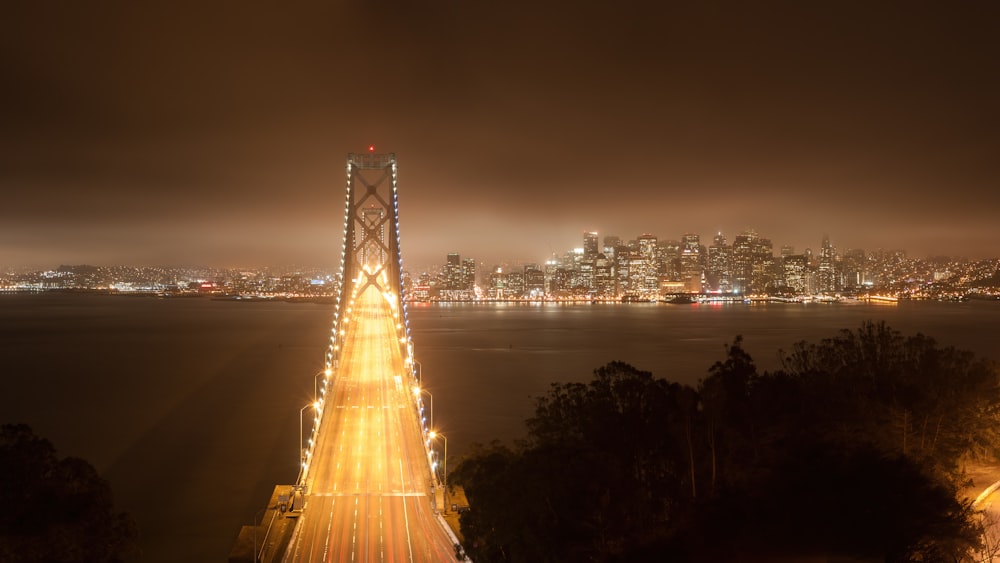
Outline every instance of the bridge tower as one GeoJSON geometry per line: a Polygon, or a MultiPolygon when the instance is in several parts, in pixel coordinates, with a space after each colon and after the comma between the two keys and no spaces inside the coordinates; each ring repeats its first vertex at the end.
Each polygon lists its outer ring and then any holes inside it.
{"type": "Polygon", "coordinates": [[[399,341],[404,358],[412,358],[412,347],[403,291],[398,209],[398,171],[395,153],[380,154],[371,150],[367,153],[351,153],[347,155],[346,170],[347,184],[341,262],[342,284],[336,307],[330,346],[327,356],[327,370],[335,368],[339,357],[338,338],[342,335],[340,322],[347,314],[346,308],[352,294],[359,293],[372,286],[396,301],[396,306],[403,311],[403,321],[405,325],[405,337],[399,341]]]}

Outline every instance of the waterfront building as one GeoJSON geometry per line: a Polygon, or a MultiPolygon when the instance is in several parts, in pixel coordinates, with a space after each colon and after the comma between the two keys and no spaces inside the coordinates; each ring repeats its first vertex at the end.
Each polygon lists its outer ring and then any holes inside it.
{"type": "Polygon", "coordinates": [[[526,264],[523,269],[524,283],[524,291],[525,295],[531,298],[538,298],[543,296],[545,292],[545,274],[543,270],[539,268],[537,264],[526,264]]]}

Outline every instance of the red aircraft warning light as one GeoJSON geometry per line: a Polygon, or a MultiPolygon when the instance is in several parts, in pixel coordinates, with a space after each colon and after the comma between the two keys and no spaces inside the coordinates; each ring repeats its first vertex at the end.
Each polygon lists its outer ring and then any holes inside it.
{"type": "Polygon", "coordinates": [[[374,145],[369,145],[368,149],[370,153],[373,153],[375,149],[374,145]]]}

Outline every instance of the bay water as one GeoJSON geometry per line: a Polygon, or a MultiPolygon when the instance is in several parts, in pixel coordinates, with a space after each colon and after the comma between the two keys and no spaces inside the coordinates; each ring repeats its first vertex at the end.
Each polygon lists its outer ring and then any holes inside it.
{"type": "MultiPolygon", "coordinates": [[[[301,408],[311,401],[328,340],[333,306],[310,303],[217,301],[206,298],[157,298],[83,294],[47,293],[0,295],[0,423],[23,422],[54,443],[60,455],[83,457],[111,482],[118,507],[136,516],[141,532],[142,561],[224,561],[241,525],[250,524],[268,499],[274,484],[291,484],[296,477],[301,408]]],[[[1000,302],[972,301],[959,303],[903,302],[896,304],[691,304],[409,304],[408,317],[424,386],[433,397],[435,426],[447,437],[451,464],[474,442],[511,441],[523,435],[523,421],[553,382],[588,381],[596,368],[616,359],[673,381],[696,384],[739,334],[761,371],[779,367],[778,351],[803,340],[815,342],[870,321],[883,321],[905,335],[920,333],[987,358],[1000,361],[1000,302]]],[[[308,408],[300,427],[309,432],[308,408]]]]}

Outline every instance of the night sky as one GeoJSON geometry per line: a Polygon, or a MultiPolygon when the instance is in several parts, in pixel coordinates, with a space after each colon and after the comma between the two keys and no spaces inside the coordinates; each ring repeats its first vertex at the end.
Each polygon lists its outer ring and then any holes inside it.
{"type": "Polygon", "coordinates": [[[0,265],[157,264],[235,266],[339,263],[345,156],[374,144],[378,152],[396,152],[400,168],[400,215],[404,266],[441,263],[450,251],[491,264],[504,260],[537,262],[580,245],[585,229],[630,239],[647,232],[672,240],[687,232],[699,233],[707,245],[719,229],[730,239],[750,226],[779,246],[817,249],[825,232],[837,248],[906,249],[912,257],[942,254],[980,258],[1000,256],[1000,174],[1000,16],[995,2],[529,2],[371,0],[323,3],[193,2],[11,1],[0,9],[0,265]]]}

